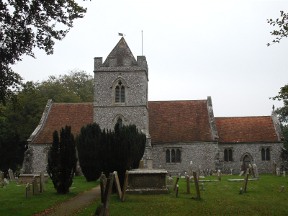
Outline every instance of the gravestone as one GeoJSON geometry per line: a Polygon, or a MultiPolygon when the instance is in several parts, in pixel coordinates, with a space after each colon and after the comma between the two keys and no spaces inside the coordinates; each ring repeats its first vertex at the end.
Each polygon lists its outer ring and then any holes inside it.
{"type": "Polygon", "coordinates": [[[239,175],[240,176],[242,176],[244,173],[244,171],[242,170],[239,175]]]}
{"type": "Polygon", "coordinates": [[[29,183],[27,183],[25,189],[25,197],[27,198],[32,196],[31,184],[29,183]]]}
{"type": "Polygon", "coordinates": [[[286,171],[284,169],[283,173],[283,177],[286,177],[286,171]]]}
{"type": "Polygon", "coordinates": [[[97,216],[108,216],[110,215],[109,206],[110,198],[112,190],[114,179],[114,174],[112,173],[110,173],[109,178],[107,180],[106,186],[105,188],[104,195],[105,196],[101,197],[101,203],[97,208],[95,214],[97,216]]]}
{"type": "Polygon", "coordinates": [[[4,172],[0,171],[0,186],[1,188],[4,187],[4,172]]]}
{"type": "Polygon", "coordinates": [[[278,166],[276,169],[276,175],[279,176],[280,176],[281,172],[280,174],[280,168],[278,166]]]}
{"type": "Polygon", "coordinates": [[[284,192],[285,190],[285,186],[282,185],[280,188],[280,192],[284,192]]]}
{"type": "Polygon", "coordinates": [[[4,181],[4,186],[5,186],[9,184],[9,180],[6,178],[5,177],[3,183],[4,181]]]}
{"type": "Polygon", "coordinates": [[[255,163],[251,166],[253,166],[254,173],[254,177],[257,178],[259,178],[259,174],[257,165],[255,163]]]}
{"type": "Polygon", "coordinates": [[[187,194],[190,194],[190,176],[186,175],[186,179],[187,189],[187,194]]]}
{"type": "Polygon", "coordinates": [[[231,167],[230,171],[230,175],[233,175],[233,169],[231,167]]]}
{"type": "Polygon", "coordinates": [[[222,173],[221,175],[221,170],[218,170],[217,173],[218,180],[221,181],[221,177],[222,173]]]}
{"type": "Polygon", "coordinates": [[[36,177],[37,176],[34,176],[32,182],[33,195],[35,195],[39,194],[39,190],[38,183],[36,177]]]}
{"type": "Polygon", "coordinates": [[[204,183],[201,183],[201,191],[205,191],[204,183]]]}
{"type": "Polygon", "coordinates": [[[41,172],[40,175],[40,193],[43,193],[45,189],[44,187],[45,185],[45,181],[44,172],[41,172]]]}
{"type": "Polygon", "coordinates": [[[170,192],[172,190],[174,183],[174,181],[172,177],[171,176],[171,175],[167,177],[167,181],[165,182],[167,182],[167,186],[170,192]]]}
{"type": "Polygon", "coordinates": [[[102,172],[101,176],[100,177],[100,182],[101,196],[101,202],[104,203],[104,194],[106,186],[107,180],[107,179],[104,173],[102,172]]]}
{"type": "Polygon", "coordinates": [[[197,173],[195,172],[193,172],[193,177],[195,186],[196,194],[195,200],[196,198],[196,200],[200,200],[201,199],[200,194],[199,184],[197,176],[197,173]]]}
{"type": "Polygon", "coordinates": [[[9,168],[8,173],[10,181],[11,181],[15,180],[13,172],[14,171],[9,168]]]}
{"type": "Polygon", "coordinates": [[[249,173],[249,169],[248,167],[245,175],[244,183],[243,190],[244,194],[245,193],[247,192],[247,188],[249,173]]]}
{"type": "Polygon", "coordinates": [[[114,176],[114,181],[116,185],[117,192],[120,200],[122,196],[122,193],[119,179],[117,171],[115,171],[113,172],[114,176]]]}
{"type": "Polygon", "coordinates": [[[179,189],[179,185],[177,183],[176,188],[176,199],[178,197],[179,189]]]}

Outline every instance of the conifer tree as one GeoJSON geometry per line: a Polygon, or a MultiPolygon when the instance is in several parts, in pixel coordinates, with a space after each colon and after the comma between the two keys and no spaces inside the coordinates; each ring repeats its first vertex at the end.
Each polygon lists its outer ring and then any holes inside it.
{"type": "Polygon", "coordinates": [[[69,192],[69,189],[72,184],[74,175],[76,168],[76,161],[77,163],[75,143],[73,134],[71,132],[71,127],[67,126],[61,129],[60,134],[60,141],[59,138],[58,131],[54,131],[53,136],[53,143],[48,153],[48,160],[47,171],[52,181],[57,192],[61,194],[65,194],[69,192]]]}
{"type": "Polygon", "coordinates": [[[100,148],[101,140],[102,137],[106,135],[103,134],[102,136],[101,131],[99,125],[95,124],[89,124],[88,126],[82,127],[81,132],[77,138],[76,137],[77,144],[77,148],[79,161],[82,172],[85,177],[87,181],[94,181],[98,179],[100,177],[102,169],[101,167],[102,163],[99,159],[101,159],[100,156],[101,152],[100,148]]]}

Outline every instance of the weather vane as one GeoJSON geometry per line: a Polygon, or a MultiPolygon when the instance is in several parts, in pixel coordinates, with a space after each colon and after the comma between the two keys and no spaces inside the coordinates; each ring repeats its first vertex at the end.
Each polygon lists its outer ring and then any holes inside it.
{"type": "Polygon", "coordinates": [[[123,36],[127,36],[123,33],[118,33],[118,36],[125,37],[123,36]]]}

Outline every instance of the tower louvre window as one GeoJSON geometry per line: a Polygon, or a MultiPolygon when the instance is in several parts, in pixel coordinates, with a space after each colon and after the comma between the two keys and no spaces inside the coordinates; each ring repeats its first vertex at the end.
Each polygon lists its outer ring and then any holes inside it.
{"type": "Polygon", "coordinates": [[[121,83],[123,82],[119,81],[116,86],[115,89],[115,103],[125,103],[125,86],[121,83]]]}

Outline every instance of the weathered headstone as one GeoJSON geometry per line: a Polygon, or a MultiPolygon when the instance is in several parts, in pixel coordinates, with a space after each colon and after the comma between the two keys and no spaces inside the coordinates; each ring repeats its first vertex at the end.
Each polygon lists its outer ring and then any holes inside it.
{"type": "Polygon", "coordinates": [[[253,168],[252,164],[249,164],[249,167],[250,173],[254,179],[255,177],[256,179],[254,171],[254,166],[253,168]]]}
{"type": "Polygon", "coordinates": [[[101,202],[104,203],[104,196],[107,180],[107,179],[104,173],[102,173],[100,177],[100,183],[101,197],[101,202]]]}
{"type": "Polygon", "coordinates": [[[240,176],[242,176],[244,173],[244,171],[242,170],[239,175],[240,176]]]}
{"type": "Polygon", "coordinates": [[[128,178],[129,174],[128,170],[126,170],[124,182],[123,189],[122,193],[121,202],[124,202],[125,198],[125,196],[128,184],[128,178]]]}
{"type": "Polygon", "coordinates": [[[37,180],[36,176],[34,176],[32,181],[33,195],[35,195],[39,194],[39,189],[37,180]]]}
{"type": "Polygon", "coordinates": [[[284,169],[283,173],[283,177],[286,177],[286,171],[284,169]]]}
{"type": "Polygon", "coordinates": [[[201,191],[205,191],[204,183],[201,183],[201,191]]]}
{"type": "Polygon", "coordinates": [[[285,190],[285,186],[282,185],[280,188],[280,192],[284,192],[285,190]]]}
{"type": "Polygon", "coordinates": [[[25,197],[27,198],[32,196],[31,184],[29,183],[27,183],[25,189],[25,197]]]}
{"type": "Polygon", "coordinates": [[[278,166],[276,169],[276,175],[279,176],[280,176],[281,172],[280,174],[280,168],[278,166]]]}
{"type": "Polygon", "coordinates": [[[257,165],[255,163],[251,166],[253,166],[254,173],[254,177],[257,178],[259,178],[259,174],[257,165]]]}
{"type": "Polygon", "coordinates": [[[8,172],[8,173],[10,181],[11,181],[15,180],[13,170],[12,171],[9,167],[8,172]]]}
{"type": "Polygon", "coordinates": [[[200,200],[201,198],[200,193],[199,184],[197,176],[197,173],[195,172],[193,172],[193,177],[196,191],[196,195],[195,199],[200,200]]]}
{"type": "Polygon", "coordinates": [[[167,186],[170,192],[172,190],[174,183],[174,181],[172,177],[170,176],[168,176],[167,179],[166,184],[167,182],[167,186]]]}
{"type": "Polygon", "coordinates": [[[175,191],[179,180],[179,175],[176,179],[176,181],[175,181],[173,190],[175,191]]]}
{"type": "Polygon", "coordinates": [[[247,192],[247,188],[249,173],[249,169],[248,167],[245,175],[244,183],[243,190],[244,194],[245,193],[247,192]]]}
{"type": "Polygon", "coordinates": [[[96,210],[95,215],[98,216],[108,216],[110,215],[109,210],[109,203],[112,190],[114,179],[114,174],[112,173],[110,173],[108,180],[107,178],[107,183],[105,189],[103,200],[104,202],[99,205],[96,210]]]}
{"type": "Polygon", "coordinates": [[[9,180],[6,178],[4,178],[3,183],[4,181],[4,186],[8,185],[9,184],[9,180]]]}
{"type": "Polygon", "coordinates": [[[186,175],[186,179],[187,189],[187,194],[190,194],[190,176],[186,175]]]}
{"type": "Polygon", "coordinates": [[[115,181],[114,181],[116,185],[117,192],[118,194],[120,200],[122,196],[122,193],[119,179],[117,171],[115,171],[113,172],[115,181]]]}
{"type": "Polygon", "coordinates": [[[40,193],[43,193],[45,189],[44,186],[45,188],[45,181],[44,172],[41,172],[40,175],[40,193]]]}
{"type": "Polygon", "coordinates": [[[178,197],[179,187],[178,183],[176,186],[176,199],[178,197]]]}
{"type": "Polygon", "coordinates": [[[222,177],[221,170],[218,170],[217,173],[218,180],[221,181],[221,175],[222,177]]]}
{"type": "Polygon", "coordinates": [[[230,171],[230,175],[233,175],[233,169],[231,167],[230,171]]]}

